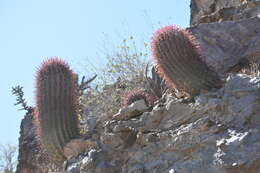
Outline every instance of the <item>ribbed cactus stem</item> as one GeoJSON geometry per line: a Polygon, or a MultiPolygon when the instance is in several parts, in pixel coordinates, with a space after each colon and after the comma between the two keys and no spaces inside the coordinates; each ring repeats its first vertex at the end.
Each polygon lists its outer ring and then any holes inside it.
{"type": "Polygon", "coordinates": [[[200,93],[201,90],[209,90],[213,88],[219,88],[222,84],[221,80],[215,71],[209,68],[202,58],[201,52],[198,44],[195,38],[192,34],[185,30],[175,26],[167,26],[158,30],[155,34],[152,39],[152,53],[156,63],[157,71],[162,78],[165,79],[167,85],[185,93],[192,97],[200,93]]]}
{"type": "Polygon", "coordinates": [[[125,95],[122,99],[123,106],[126,107],[130,105],[136,101],[140,100],[144,100],[144,101],[146,105],[146,106],[150,106],[153,105],[153,104],[156,99],[156,97],[152,95],[147,93],[146,91],[142,89],[137,88],[135,89],[134,89],[125,94],[125,95]]]}
{"type": "Polygon", "coordinates": [[[41,142],[49,157],[53,162],[57,163],[62,162],[65,158],[63,154],[63,148],[70,140],[79,136],[78,122],[77,117],[77,95],[76,76],[65,62],[57,58],[52,58],[42,63],[37,73],[36,80],[36,113],[35,111],[36,119],[36,125],[40,138],[41,142]]]}

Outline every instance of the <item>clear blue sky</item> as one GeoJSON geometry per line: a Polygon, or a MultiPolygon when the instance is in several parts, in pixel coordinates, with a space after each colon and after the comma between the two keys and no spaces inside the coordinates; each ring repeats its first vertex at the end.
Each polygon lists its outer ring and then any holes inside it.
{"type": "Polygon", "coordinates": [[[98,65],[105,61],[104,57],[96,56],[102,47],[106,34],[112,43],[119,44],[124,37],[132,35],[139,40],[148,42],[154,30],[160,26],[171,24],[176,24],[186,28],[189,24],[190,13],[189,8],[190,0],[0,0],[0,58],[1,62],[0,73],[0,103],[1,107],[0,124],[0,143],[9,143],[18,144],[18,140],[21,120],[24,115],[25,111],[17,111],[18,107],[12,106],[15,101],[15,97],[11,95],[11,87],[19,84],[24,87],[25,97],[30,105],[34,105],[34,80],[36,68],[42,60],[52,56],[58,56],[68,61],[74,70],[79,73],[85,70],[78,64],[85,63],[84,60],[87,56],[92,63],[98,65]]]}

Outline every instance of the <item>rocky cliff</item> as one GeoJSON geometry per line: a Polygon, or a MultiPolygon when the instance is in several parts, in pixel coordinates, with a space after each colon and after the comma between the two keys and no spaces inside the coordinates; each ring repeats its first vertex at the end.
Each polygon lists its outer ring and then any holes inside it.
{"type": "MultiPolygon", "coordinates": [[[[260,76],[254,75],[238,74],[241,69],[248,66],[251,61],[259,62],[260,52],[260,21],[259,17],[260,9],[260,1],[256,0],[191,0],[191,27],[187,29],[192,32],[200,43],[206,62],[216,70],[226,81],[222,88],[215,91],[202,93],[192,101],[176,98],[169,89],[152,108],[148,108],[141,99],[126,108],[121,109],[114,115],[107,114],[86,116],[85,124],[87,131],[84,138],[71,141],[65,148],[65,154],[69,159],[63,164],[63,172],[72,173],[192,173],[260,173],[260,76]]],[[[18,173],[28,173],[47,172],[55,169],[45,158],[44,152],[39,150],[30,113],[22,121],[21,128],[18,173]]]]}
{"type": "Polygon", "coordinates": [[[260,6],[259,8],[260,1],[258,0],[191,0],[191,14],[190,23],[193,27],[193,25],[197,25],[203,23],[211,23],[215,22],[232,21],[236,21],[249,18],[258,16],[260,13],[260,6]]]}
{"type": "Polygon", "coordinates": [[[193,172],[198,173],[244,172],[256,173],[260,171],[260,119],[259,115],[260,111],[260,78],[243,75],[235,75],[229,77],[227,82],[223,88],[215,92],[205,93],[195,98],[195,102],[187,103],[183,100],[177,99],[170,93],[166,93],[157,103],[153,109],[149,111],[142,100],[134,103],[127,108],[121,109],[118,114],[114,115],[112,119],[109,117],[88,117],[88,121],[93,128],[88,130],[88,135],[83,143],[87,143],[85,151],[79,155],[68,160],[64,169],[70,173],[84,172],[89,173],[181,173],[193,172]],[[144,112],[140,116],[136,116],[136,112],[144,112]]]}

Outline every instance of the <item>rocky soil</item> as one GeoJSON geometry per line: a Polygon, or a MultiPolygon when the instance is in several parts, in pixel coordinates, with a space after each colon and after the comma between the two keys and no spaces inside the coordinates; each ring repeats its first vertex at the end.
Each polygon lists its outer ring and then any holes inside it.
{"type": "Polygon", "coordinates": [[[84,152],[79,155],[68,160],[65,167],[66,172],[71,173],[83,172],[88,173],[188,173],[214,173],[235,172],[240,173],[250,172],[255,173],[260,172],[260,106],[260,78],[243,75],[235,75],[230,77],[223,88],[215,92],[204,93],[195,98],[195,102],[187,103],[181,99],[177,99],[167,92],[150,112],[142,100],[134,103],[127,108],[123,108],[112,119],[108,118],[88,117],[89,126],[95,127],[88,131],[87,136],[85,140],[88,144],[84,152]]]}

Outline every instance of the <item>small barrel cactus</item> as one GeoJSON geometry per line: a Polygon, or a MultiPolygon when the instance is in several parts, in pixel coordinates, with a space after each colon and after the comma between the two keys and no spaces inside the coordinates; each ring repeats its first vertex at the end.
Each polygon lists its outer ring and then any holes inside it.
{"type": "Polygon", "coordinates": [[[209,90],[213,88],[217,88],[221,87],[222,82],[220,78],[215,71],[209,68],[202,58],[201,52],[198,44],[193,35],[187,31],[178,27],[174,26],[166,26],[156,31],[152,39],[152,52],[154,59],[156,63],[157,71],[161,77],[165,80],[168,87],[171,87],[187,94],[191,98],[199,94],[201,90],[209,90]]]}
{"type": "Polygon", "coordinates": [[[156,99],[156,97],[150,94],[149,94],[142,89],[136,89],[129,91],[122,99],[122,103],[124,107],[126,107],[130,105],[136,101],[141,100],[143,99],[146,105],[146,106],[150,106],[153,105],[153,104],[156,99]]]}
{"type": "Polygon", "coordinates": [[[55,163],[60,164],[66,159],[63,153],[63,149],[66,144],[72,139],[77,138],[79,135],[78,123],[77,114],[78,107],[77,98],[77,89],[76,76],[65,62],[57,58],[51,58],[43,63],[38,70],[36,77],[36,100],[35,121],[38,134],[40,136],[40,140],[43,147],[46,151],[49,157],[49,159],[55,163]]]}

